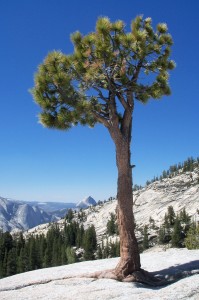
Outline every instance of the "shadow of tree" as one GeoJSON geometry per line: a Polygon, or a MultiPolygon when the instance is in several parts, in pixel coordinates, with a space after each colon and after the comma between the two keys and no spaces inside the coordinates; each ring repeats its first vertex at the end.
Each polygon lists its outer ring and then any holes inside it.
{"type": "MultiPolygon", "coordinates": [[[[168,285],[178,281],[184,278],[189,277],[194,275],[199,274],[199,260],[195,260],[182,264],[177,264],[168,268],[164,269],[158,271],[150,272],[150,275],[159,278],[165,282],[165,284],[158,286],[151,286],[145,285],[146,288],[155,289],[153,290],[158,290],[165,287],[165,285],[168,285]]],[[[136,283],[136,285],[141,285],[140,283],[136,283]]]]}
{"type": "Polygon", "coordinates": [[[174,275],[178,273],[184,273],[188,272],[188,273],[192,272],[197,271],[199,272],[199,260],[195,260],[187,263],[181,264],[177,264],[166,269],[158,270],[160,271],[150,272],[155,276],[161,276],[165,277],[166,276],[170,276],[174,275]]]}

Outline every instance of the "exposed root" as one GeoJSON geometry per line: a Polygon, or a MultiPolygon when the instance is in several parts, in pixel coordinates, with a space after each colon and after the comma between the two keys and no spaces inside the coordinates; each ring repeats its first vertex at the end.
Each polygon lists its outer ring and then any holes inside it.
{"type": "MultiPolygon", "coordinates": [[[[86,277],[91,278],[100,279],[104,278],[105,279],[112,279],[124,282],[134,282],[143,283],[152,286],[159,286],[169,284],[170,282],[164,279],[161,279],[153,276],[148,272],[142,269],[139,270],[132,273],[125,277],[123,275],[119,274],[116,275],[115,270],[116,269],[109,269],[111,270],[99,271],[91,274],[87,274],[86,277]]],[[[85,277],[85,273],[83,276],[85,277]]]]}
{"type": "Polygon", "coordinates": [[[80,276],[82,277],[93,278],[98,279],[102,279],[102,278],[106,279],[110,279],[119,280],[115,273],[114,274],[114,269],[108,269],[110,270],[99,271],[89,274],[84,274],[80,276]]]}
{"type": "Polygon", "coordinates": [[[138,282],[146,284],[152,286],[159,286],[168,284],[169,282],[166,281],[166,280],[155,277],[148,272],[142,269],[138,270],[140,271],[135,271],[131,274],[126,277],[121,281],[126,282],[138,282]]]}

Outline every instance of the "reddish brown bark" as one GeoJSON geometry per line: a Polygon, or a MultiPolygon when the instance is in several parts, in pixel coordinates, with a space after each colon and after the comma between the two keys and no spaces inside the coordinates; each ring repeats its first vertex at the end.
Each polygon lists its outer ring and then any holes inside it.
{"type": "Polygon", "coordinates": [[[117,197],[118,201],[117,212],[117,216],[120,238],[120,260],[114,271],[114,273],[118,279],[123,279],[132,273],[140,270],[140,259],[137,241],[135,235],[135,226],[133,212],[132,174],[130,145],[131,143],[132,119],[132,115],[134,107],[134,103],[132,93],[127,91],[126,97],[127,101],[125,105],[125,109],[122,120],[119,120],[116,107],[115,94],[110,92],[109,95],[109,115],[110,119],[109,124],[107,127],[113,141],[114,141],[116,150],[116,162],[118,170],[118,174],[117,197]]]}
{"type": "Polygon", "coordinates": [[[130,165],[130,141],[122,139],[116,142],[116,154],[118,173],[118,186],[117,197],[118,201],[117,214],[118,223],[119,227],[120,241],[120,260],[118,264],[115,269],[115,272],[118,277],[124,278],[130,274],[136,271],[140,271],[140,259],[137,241],[135,235],[135,226],[133,212],[133,204],[132,181],[132,169],[130,165]]]}
{"type": "Polygon", "coordinates": [[[91,278],[106,278],[119,280],[129,282],[140,282],[155,286],[164,285],[165,281],[155,278],[147,272],[141,269],[139,252],[137,240],[135,236],[135,227],[133,211],[132,169],[131,164],[131,154],[130,150],[132,125],[132,116],[134,105],[132,94],[133,93],[127,92],[127,100],[122,120],[118,116],[116,109],[115,95],[111,93],[109,95],[109,120],[104,121],[103,123],[108,130],[115,145],[116,151],[116,162],[118,170],[118,182],[117,197],[118,201],[117,212],[117,217],[119,229],[120,241],[120,260],[117,266],[112,270],[99,271],[89,275],[91,278]]]}

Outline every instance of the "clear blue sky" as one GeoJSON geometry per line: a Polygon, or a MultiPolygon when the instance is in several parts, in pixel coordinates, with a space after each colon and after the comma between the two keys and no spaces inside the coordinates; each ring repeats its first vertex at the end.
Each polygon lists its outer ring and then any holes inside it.
{"type": "Polygon", "coordinates": [[[61,132],[44,128],[38,123],[37,116],[40,110],[34,102],[28,90],[33,86],[33,77],[38,65],[42,62],[47,53],[55,49],[68,54],[74,50],[70,40],[70,34],[78,29],[85,34],[94,30],[96,19],[100,16],[107,16],[113,21],[119,19],[124,20],[129,31],[130,21],[137,15],[142,14],[146,17],[152,17],[154,26],[159,22],[166,22],[173,37],[174,41],[172,56],[178,67],[171,73],[170,83],[173,94],[158,101],[152,101],[144,106],[137,103],[134,114],[132,153],[132,162],[137,165],[134,171],[134,183],[143,184],[154,176],[159,175],[172,164],[180,162],[190,156],[195,157],[199,155],[199,54],[199,20],[198,16],[199,6],[199,1],[173,0],[162,1],[158,0],[141,0],[137,1],[121,0],[82,1],[50,0],[7,0],[0,2],[0,34],[1,38],[0,55],[1,64],[0,83],[1,88],[0,107],[0,196],[24,200],[76,202],[91,194],[96,200],[103,200],[116,195],[117,172],[115,165],[115,153],[114,146],[106,130],[99,125],[93,129],[77,127],[67,132],[61,132]]]}

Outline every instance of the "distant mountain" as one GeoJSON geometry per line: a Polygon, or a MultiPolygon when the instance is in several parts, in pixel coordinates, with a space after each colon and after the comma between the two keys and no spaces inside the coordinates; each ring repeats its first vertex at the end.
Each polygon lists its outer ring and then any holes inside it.
{"type": "MultiPolygon", "coordinates": [[[[167,212],[169,206],[173,206],[175,213],[178,214],[185,208],[187,213],[191,216],[192,219],[199,222],[198,204],[199,198],[199,167],[195,167],[193,171],[185,172],[179,172],[171,177],[165,178],[161,180],[153,182],[144,188],[134,192],[134,213],[136,224],[136,235],[139,241],[141,240],[143,235],[139,229],[146,225],[150,226],[149,218],[152,218],[158,228],[164,221],[164,217],[167,212]]],[[[107,222],[110,218],[111,213],[115,214],[116,212],[117,200],[112,200],[84,210],[85,217],[82,225],[86,228],[93,224],[95,226],[98,242],[107,241],[107,222]]],[[[30,230],[26,234],[27,237],[31,234],[46,234],[51,224],[46,224],[30,230]]],[[[88,197],[78,203],[77,206],[81,207],[84,205],[88,207],[91,203],[88,197]]],[[[57,224],[62,230],[64,227],[65,220],[58,220],[57,224]]],[[[78,211],[75,215],[74,220],[78,222],[83,222],[78,219],[78,211]]],[[[153,228],[148,234],[154,234],[153,228]]]]}
{"type": "Polygon", "coordinates": [[[95,206],[97,204],[95,200],[90,196],[85,198],[84,199],[77,203],[76,207],[78,208],[82,208],[84,209],[89,207],[90,206],[95,206]]]}
{"type": "Polygon", "coordinates": [[[67,214],[68,209],[75,209],[76,205],[75,203],[71,203],[55,202],[30,202],[29,204],[38,206],[38,207],[46,212],[51,215],[54,220],[62,218],[67,214]]]}
{"type": "Polygon", "coordinates": [[[66,215],[68,208],[75,208],[75,203],[67,203],[45,202],[28,202],[24,201],[12,200],[0,197],[0,228],[4,231],[23,230],[27,230],[41,224],[47,223],[58,220],[66,215]]]}
{"type": "Polygon", "coordinates": [[[51,213],[65,209],[66,209],[66,211],[70,208],[75,208],[76,204],[74,203],[55,202],[28,202],[30,205],[37,206],[47,212],[51,213]]]}
{"type": "MultiPolygon", "coordinates": [[[[194,219],[199,217],[198,211],[199,191],[199,165],[194,163],[192,171],[184,171],[180,169],[171,174],[167,178],[163,178],[150,183],[142,189],[134,191],[134,212],[137,228],[149,224],[150,216],[154,221],[158,227],[163,222],[168,206],[172,206],[177,214],[184,208],[186,208],[186,212],[194,219]]],[[[0,205],[0,226],[5,230],[11,230],[15,227],[21,229],[27,229],[37,225],[58,220],[67,214],[67,208],[86,208],[96,205],[96,201],[90,196],[75,205],[74,203],[38,202],[32,202],[12,201],[7,199],[1,198],[0,205]],[[26,204],[30,205],[32,208],[20,206],[26,204]],[[34,220],[39,220],[37,224],[33,226],[34,220]],[[22,218],[19,211],[23,211],[23,218],[22,218]],[[33,217],[33,216],[37,211],[37,216],[33,217]],[[26,213],[27,213],[29,217],[25,217],[26,213]]],[[[117,202],[115,199],[100,205],[98,205],[94,208],[85,211],[86,216],[84,226],[87,227],[91,224],[94,224],[98,237],[102,238],[105,235],[107,222],[110,217],[110,213],[115,213],[117,202]]],[[[36,233],[42,233],[43,228],[48,228],[48,225],[44,226],[40,226],[38,230],[34,229],[36,233]]],[[[64,225],[64,220],[60,220],[58,223],[62,228],[64,225]]],[[[30,234],[34,233],[31,229],[30,234]]]]}
{"type": "Polygon", "coordinates": [[[54,217],[38,207],[39,206],[33,206],[28,204],[28,203],[21,201],[14,200],[10,200],[0,197],[0,228],[4,231],[10,231],[15,229],[24,230],[34,227],[40,224],[50,222],[54,220],[56,219],[54,217]]]}

